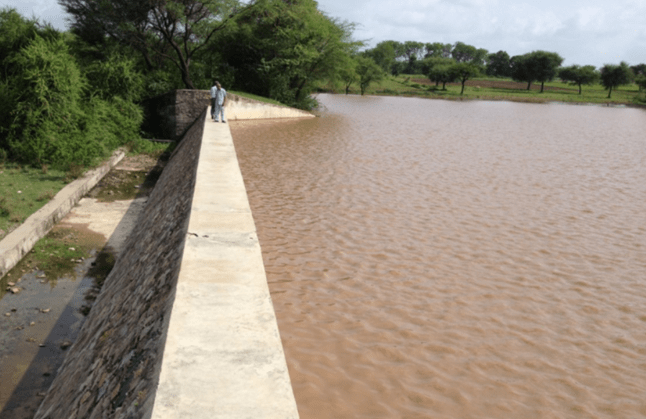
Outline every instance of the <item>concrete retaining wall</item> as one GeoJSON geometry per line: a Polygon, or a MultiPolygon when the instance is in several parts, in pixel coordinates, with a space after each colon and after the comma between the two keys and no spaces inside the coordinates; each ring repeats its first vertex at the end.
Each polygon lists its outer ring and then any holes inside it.
{"type": "MultiPolygon", "coordinates": [[[[176,90],[147,100],[143,103],[145,119],[142,129],[160,139],[180,139],[195,120],[210,104],[210,93],[206,90],[176,90]]],[[[225,109],[225,117],[230,120],[259,119],[292,118],[313,117],[312,113],[284,106],[270,104],[228,93],[225,109]]]]}
{"type": "Polygon", "coordinates": [[[65,360],[35,417],[39,419],[150,418],[255,418],[298,418],[297,411],[263,267],[261,252],[228,124],[212,123],[205,110],[180,143],[164,171],[123,251],[65,360]]]}
{"type": "Polygon", "coordinates": [[[0,241],[0,279],[10,270],[32,249],[34,245],[50,231],[52,227],[66,215],[78,202],[91,189],[117,164],[121,161],[125,154],[122,150],[115,152],[109,160],[98,168],[88,172],[81,178],[75,180],[66,186],[49,202],[36,212],[27,218],[23,224],[0,241]]]}

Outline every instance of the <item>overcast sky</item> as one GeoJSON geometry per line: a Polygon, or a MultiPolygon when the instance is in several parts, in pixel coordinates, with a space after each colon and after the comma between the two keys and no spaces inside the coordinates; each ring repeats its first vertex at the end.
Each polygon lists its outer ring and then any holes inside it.
{"type": "MultiPolygon", "coordinates": [[[[368,40],[371,47],[384,40],[454,43],[460,41],[494,52],[504,50],[512,56],[538,50],[557,52],[565,59],[564,65],[576,64],[601,66],[606,63],[618,63],[623,60],[632,65],[646,62],[646,0],[394,0],[318,0],[319,8],[329,16],[356,23],[355,39],[368,40]]],[[[61,30],[65,28],[65,15],[55,0],[0,0],[0,5],[15,7],[22,14],[28,17],[34,15],[42,21],[48,21],[61,30]]]]}

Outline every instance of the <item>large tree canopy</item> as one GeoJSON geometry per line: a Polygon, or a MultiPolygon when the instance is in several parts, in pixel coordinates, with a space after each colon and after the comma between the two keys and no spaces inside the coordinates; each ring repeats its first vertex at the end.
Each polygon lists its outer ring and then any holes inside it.
{"type": "Polygon", "coordinates": [[[273,98],[287,104],[297,106],[307,106],[309,95],[317,81],[337,78],[339,69],[338,62],[345,62],[348,56],[354,52],[360,44],[351,40],[353,25],[327,17],[317,9],[317,3],[313,0],[258,0],[251,8],[232,19],[232,25],[217,35],[212,44],[214,67],[224,65],[234,78],[234,85],[241,90],[273,98]]]}
{"type": "Polygon", "coordinates": [[[143,1],[121,0],[58,0],[64,9],[71,15],[71,26],[84,40],[91,42],[101,42],[107,37],[132,47],[141,53],[149,69],[157,69],[162,61],[168,60],[179,70],[184,85],[189,89],[195,88],[191,75],[191,62],[196,53],[205,47],[216,32],[222,28],[239,6],[238,0],[155,0],[143,1]]]}

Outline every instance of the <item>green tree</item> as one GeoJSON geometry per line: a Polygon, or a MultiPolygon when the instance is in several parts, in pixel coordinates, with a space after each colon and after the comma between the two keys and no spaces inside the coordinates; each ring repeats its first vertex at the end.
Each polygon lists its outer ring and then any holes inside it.
{"type": "Polygon", "coordinates": [[[527,90],[530,90],[532,82],[536,81],[541,83],[541,94],[544,90],[544,83],[553,80],[557,73],[558,68],[563,60],[557,53],[542,51],[535,51],[519,56],[513,56],[510,62],[511,66],[511,75],[513,80],[527,82],[527,90]]]}
{"type": "Polygon", "coordinates": [[[622,85],[625,85],[631,83],[633,76],[632,71],[626,62],[622,62],[618,65],[605,64],[600,71],[601,84],[609,91],[607,98],[611,98],[612,89],[622,85]]]}
{"type": "Polygon", "coordinates": [[[635,77],[635,82],[639,87],[639,91],[642,92],[646,87],[646,74],[639,74],[639,75],[635,77]]]}
{"type": "Polygon", "coordinates": [[[495,53],[489,54],[486,60],[486,73],[488,76],[499,77],[509,77],[511,73],[510,57],[508,53],[502,50],[495,53]]]}
{"type": "Polygon", "coordinates": [[[102,43],[106,37],[128,45],[140,52],[149,70],[159,69],[161,61],[168,61],[178,70],[185,87],[191,89],[195,88],[191,75],[191,64],[195,55],[208,45],[210,39],[227,24],[231,16],[253,6],[254,3],[241,9],[237,0],[165,0],[143,1],[119,0],[58,0],[64,9],[71,15],[71,25],[73,30],[89,43],[102,43]]]}
{"type": "Polygon", "coordinates": [[[480,67],[474,63],[466,62],[458,63],[452,65],[449,69],[449,73],[453,74],[454,78],[461,82],[461,90],[460,95],[462,95],[464,91],[465,87],[465,82],[470,79],[480,74],[480,67]]]}
{"type": "Polygon", "coordinates": [[[456,72],[451,71],[454,64],[443,63],[435,65],[431,68],[427,74],[430,80],[435,82],[437,87],[442,82],[442,90],[446,90],[445,84],[456,81],[456,72]]]}
{"type": "Polygon", "coordinates": [[[357,67],[358,63],[355,57],[350,57],[345,63],[341,64],[339,70],[338,77],[343,84],[346,96],[349,92],[351,85],[358,81],[359,77],[357,73],[357,67]]]}
{"type": "Polygon", "coordinates": [[[591,85],[598,82],[600,76],[595,67],[591,65],[584,66],[572,65],[572,66],[561,68],[558,73],[561,80],[566,83],[568,82],[573,85],[577,85],[579,88],[579,95],[582,95],[582,85],[591,85]]]}
{"type": "Polygon", "coordinates": [[[362,96],[368,87],[372,82],[380,82],[383,78],[383,72],[380,66],[377,65],[371,58],[359,56],[357,59],[357,66],[356,71],[359,77],[359,83],[362,96]]]}
{"type": "Polygon", "coordinates": [[[446,44],[438,42],[433,43],[425,43],[425,53],[424,58],[434,57],[435,58],[451,58],[451,51],[453,48],[453,44],[446,44]]]}
{"type": "Polygon", "coordinates": [[[541,83],[541,87],[540,92],[543,93],[544,89],[544,83],[552,80],[556,77],[558,69],[563,61],[563,59],[559,54],[545,51],[535,51],[530,54],[530,65],[532,66],[534,75],[536,81],[541,83]]]}
{"type": "Polygon", "coordinates": [[[478,65],[483,65],[488,52],[487,50],[483,49],[478,49],[475,47],[461,42],[457,42],[453,47],[451,54],[454,60],[458,63],[472,63],[478,65]]]}
{"type": "Polygon", "coordinates": [[[393,65],[395,62],[397,57],[395,48],[398,42],[389,40],[378,43],[374,48],[366,50],[364,54],[370,57],[382,68],[384,72],[391,73],[393,69],[393,65]]]}
{"type": "Polygon", "coordinates": [[[527,90],[530,90],[532,81],[533,82],[536,80],[529,54],[525,54],[512,57],[510,61],[510,74],[512,79],[516,81],[523,82],[527,82],[527,90]]]}
{"type": "Polygon", "coordinates": [[[288,105],[307,108],[313,105],[310,94],[318,81],[338,79],[339,62],[343,62],[362,44],[352,40],[353,25],[330,18],[318,10],[315,0],[258,0],[253,7],[233,19],[232,24],[215,37],[211,46],[213,52],[211,68],[218,72],[225,68],[233,72],[236,89],[275,99],[288,105]]]}
{"type": "Polygon", "coordinates": [[[639,90],[641,93],[646,85],[642,80],[646,80],[646,64],[642,63],[630,67],[635,77],[635,83],[639,86],[639,90]]]}

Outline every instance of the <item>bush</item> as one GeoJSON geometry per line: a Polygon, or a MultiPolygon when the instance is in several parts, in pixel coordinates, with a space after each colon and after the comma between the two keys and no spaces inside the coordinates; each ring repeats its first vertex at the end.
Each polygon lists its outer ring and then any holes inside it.
{"type": "Polygon", "coordinates": [[[7,111],[10,115],[4,119],[0,139],[0,147],[8,150],[14,160],[40,167],[47,165],[66,170],[72,165],[87,166],[106,156],[114,149],[138,137],[143,116],[141,109],[131,101],[140,95],[143,89],[142,79],[130,61],[112,57],[103,68],[102,63],[90,66],[88,73],[95,85],[88,89],[88,81],[81,73],[63,38],[48,40],[37,35],[30,43],[9,60],[15,74],[0,85],[0,111],[7,111]]]}
{"type": "Polygon", "coordinates": [[[18,70],[15,76],[7,82],[9,92],[3,92],[12,103],[11,124],[8,130],[8,143],[11,153],[22,161],[40,164],[59,162],[68,158],[63,154],[65,146],[68,142],[79,143],[82,135],[78,127],[79,122],[85,117],[79,102],[81,98],[85,84],[73,59],[67,52],[67,47],[62,40],[47,41],[37,36],[10,61],[18,70]]]}

